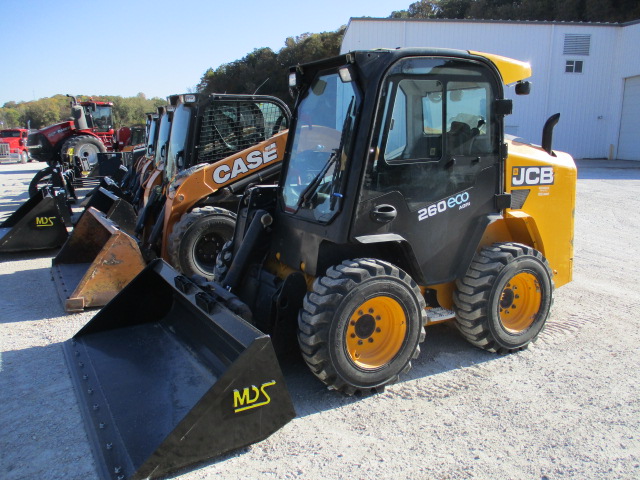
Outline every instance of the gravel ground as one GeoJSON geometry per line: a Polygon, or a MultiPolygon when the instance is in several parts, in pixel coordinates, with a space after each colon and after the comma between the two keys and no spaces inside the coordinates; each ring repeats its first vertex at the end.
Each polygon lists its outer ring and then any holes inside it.
{"type": "MultiPolygon", "coordinates": [[[[546,330],[528,351],[501,357],[470,347],[449,324],[430,328],[421,354],[410,373],[382,394],[350,399],[325,390],[302,363],[283,366],[298,417],[267,440],[178,475],[176,479],[466,479],[640,479],[640,391],[638,387],[640,328],[639,258],[635,253],[640,227],[640,162],[580,161],[579,168],[574,281],[556,291],[555,304],[546,330]]],[[[54,252],[0,255],[0,478],[7,480],[26,479],[98,479],[61,347],[96,311],[66,316],[48,272],[54,252]]],[[[26,199],[28,181],[43,164],[0,164],[0,217],[4,218],[26,199]]]]}

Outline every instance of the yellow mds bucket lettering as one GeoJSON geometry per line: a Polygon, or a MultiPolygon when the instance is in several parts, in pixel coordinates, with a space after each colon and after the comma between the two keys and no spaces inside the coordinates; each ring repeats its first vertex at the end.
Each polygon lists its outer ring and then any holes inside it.
{"type": "Polygon", "coordinates": [[[234,413],[238,413],[247,410],[263,406],[269,404],[271,400],[265,390],[269,387],[275,385],[276,381],[273,381],[262,384],[260,388],[253,385],[242,389],[242,391],[234,390],[233,395],[234,409],[234,413]]]}
{"type": "Polygon", "coordinates": [[[36,227],[49,227],[54,226],[54,222],[55,216],[53,217],[36,217],[36,227]]]}

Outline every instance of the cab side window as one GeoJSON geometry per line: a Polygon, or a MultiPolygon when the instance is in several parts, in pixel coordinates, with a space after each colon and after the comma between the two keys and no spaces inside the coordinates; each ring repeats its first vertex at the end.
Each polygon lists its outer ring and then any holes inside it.
{"type": "Polygon", "coordinates": [[[395,191],[402,193],[411,211],[424,205],[472,187],[479,170],[494,163],[497,152],[496,129],[491,110],[493,89],[484,67],[448,59],[403,59],[388,75],[380,107],[381,113],[375,141],[374,154],[369,163],[365,184],[365,193],[370,196],[395,191]]]}

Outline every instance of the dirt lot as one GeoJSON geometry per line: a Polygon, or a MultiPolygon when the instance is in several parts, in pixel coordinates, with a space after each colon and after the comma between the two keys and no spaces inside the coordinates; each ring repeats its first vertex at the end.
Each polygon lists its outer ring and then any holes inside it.
{"type": "MultiPolygon", "coordinates": [[[[180,479],[465,479],[640,479],[640,393],[638,375],[640,368],[640,294],[638,289],[640,257],[636,251],[640,232],[640,163],[624,162],[584,161],[579,163],[574,282],[558,290],[547,329],[529,350],[510,356],[498,356],[478,350],[464,342],[448,324],[429,329],[422,352],[409,375],[380,395],[349,399],[326,390],[301,363],[283,368],[298,417],[266,441],[174,477],[180,479]]],[[[0,479],[96,479],[97,473],[60,346],[96,313],[65,315],[49,273],[52,252],[32,254],[4,254],[0,261],[0,479]]],[[[4,218],[25,200],[28,181],[43,164],[0,164],[0,216],[4,218]]]]}

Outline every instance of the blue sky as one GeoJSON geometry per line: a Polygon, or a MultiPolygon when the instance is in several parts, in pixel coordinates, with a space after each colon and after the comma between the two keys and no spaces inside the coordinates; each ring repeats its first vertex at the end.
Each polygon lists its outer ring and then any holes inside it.
{"type": "Polygon", "coordinates": [[[276,51],[282,48],[287,37],[310,32],[334,31],[348,23],[350,17],[385,17],[395,10],[407,9],[413,0],[282,0],[278,1],[240,0],[233,1],[177,0],[83,0],[0,0],[0,41],[3,46],[5,67],[0,75],[0,106],[9,101],[29,101],[58,94],[70,94],[134,96],[142,91],[147,97],[163,97],[193,89],[207,69],[242,58],[256,48],[269,47],[276,51]]]}

